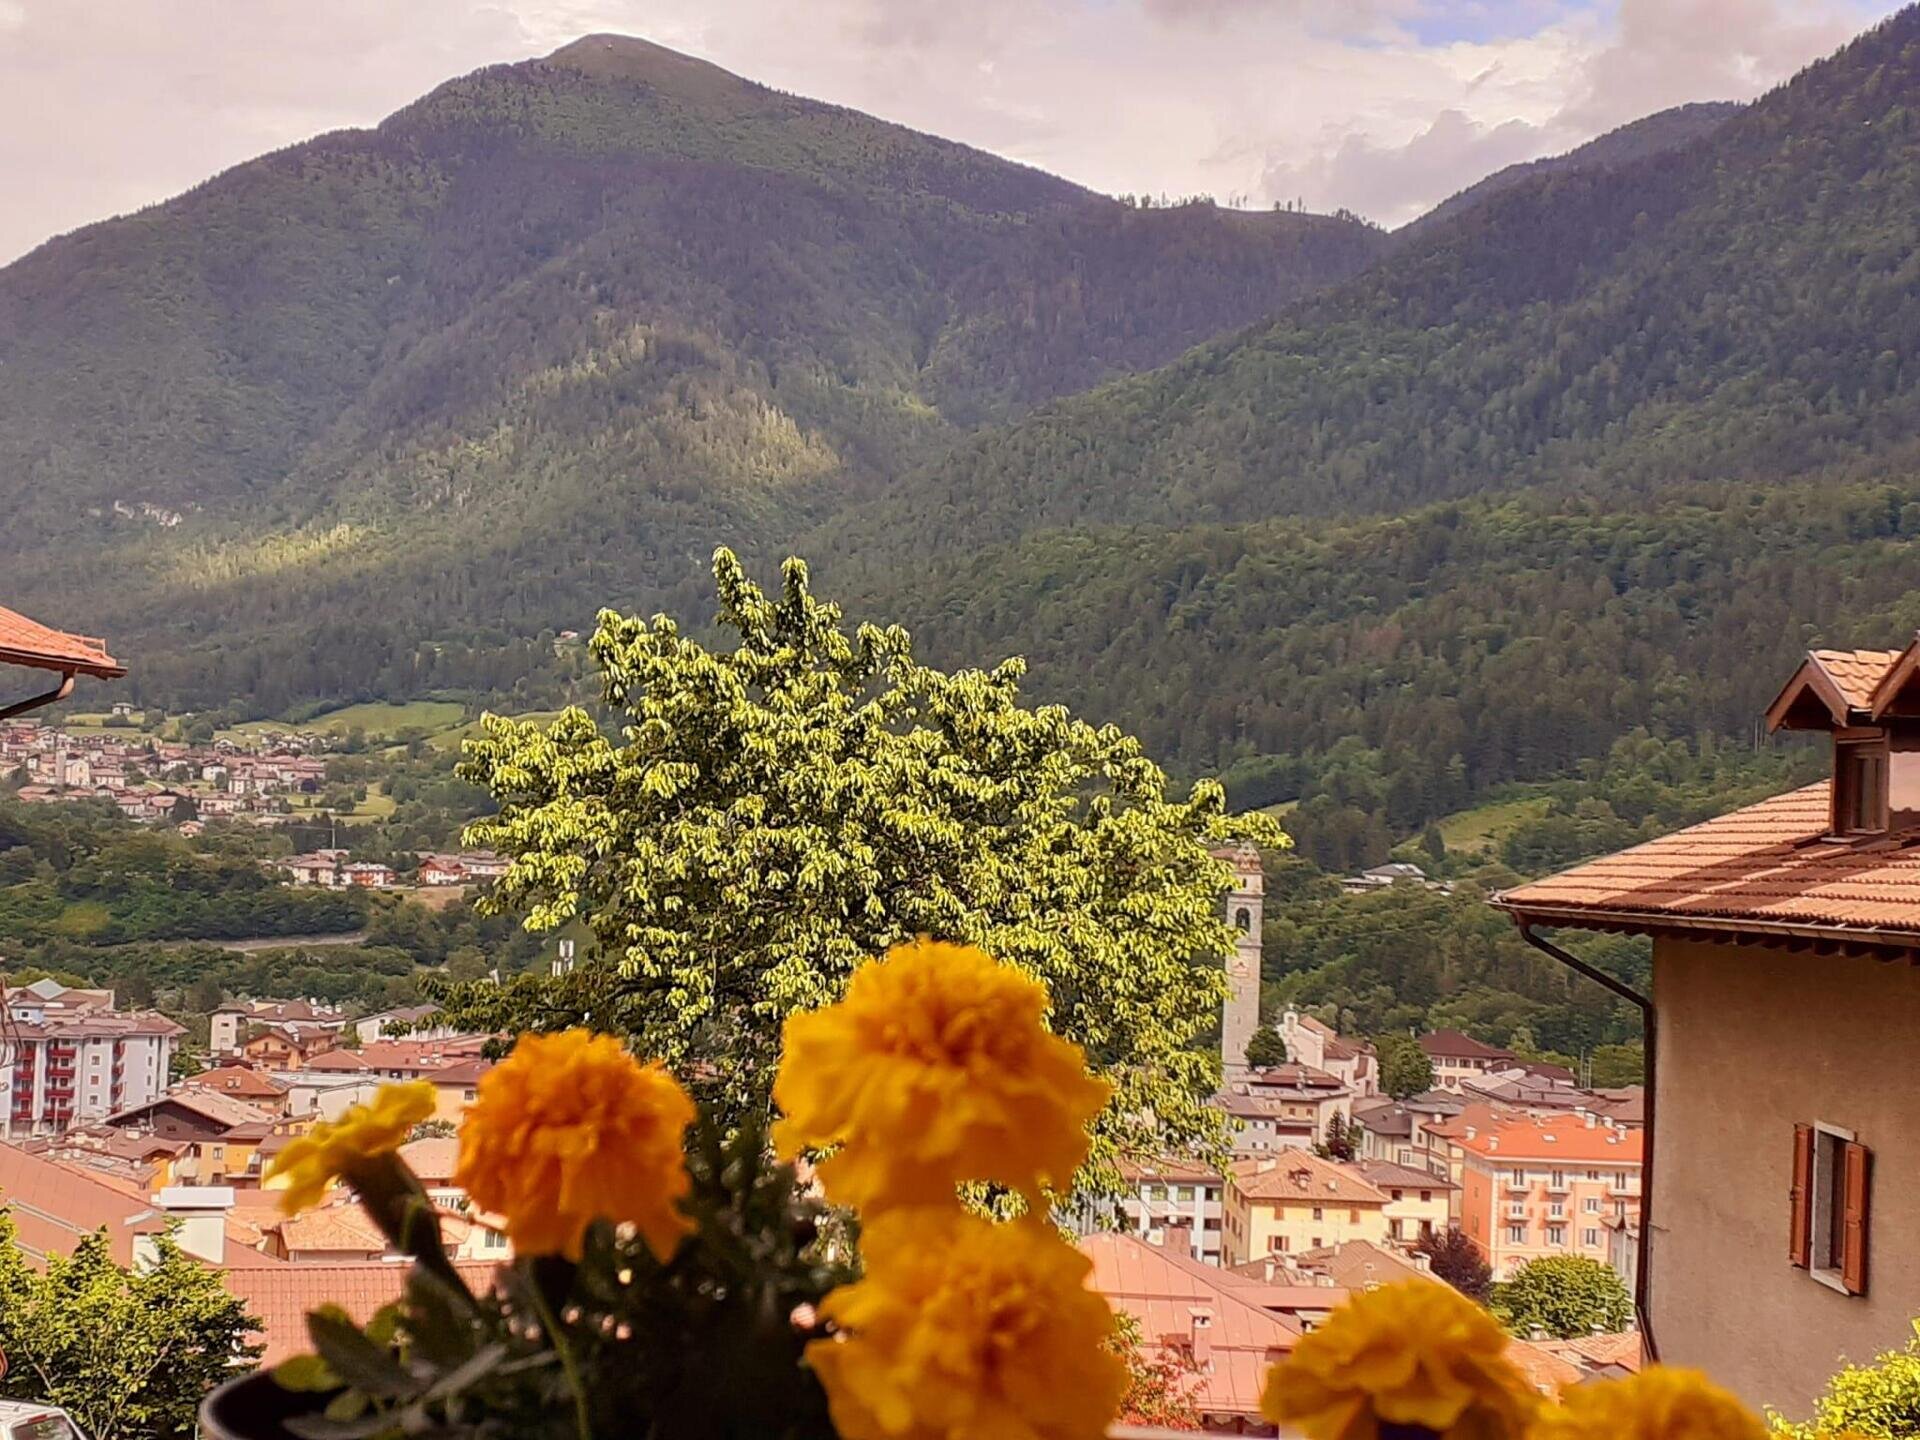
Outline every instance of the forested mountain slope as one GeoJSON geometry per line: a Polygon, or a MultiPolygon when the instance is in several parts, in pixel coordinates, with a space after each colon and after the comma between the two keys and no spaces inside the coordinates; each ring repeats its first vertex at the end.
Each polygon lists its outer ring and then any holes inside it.
{"type": "Polygon", "coordinates": [[[1067,525],[1250,520],[1277,514],[1385,512],[1449,497],[1549,484],[1614,495],[1705,477],[1777,478],[1804,473],[1840,457],[1878,453],[1920,430],[1920,11],[1908,9],[1723,123],[1706,141],[1632,163],[1532,177],[1424,234],[1367,273],[1249,332],[1205,347],[1160,372],[1108,385],[973,441],[917,479],[899,501],[933,534],[976,543],[1067,525]]]}
{"type": "Polygon", "coordinates": [[[1700,102],[1677,106],[1623,125],[1563,154],[1511,165],[1469,186],[1395,232],[1397,239],[1421,234],[1479,204],[1530,179],[1585,168],[1622,165],[1679,149],[1709,135],[1742,107],[1732,102],[1700,102]]]}
{"type": "MultiPolygon", "coordinates": [[[[694,577],[714,542],[858,500],[973,427],[1110,376],[1152,366],[1362,267],[1386,244],[1383,232],[1356,221],[1187,207],[1142,211],[975,150],[763,87],[643,42],[605,36],[449,83],[372,131],[335,134],[237,168],[170,203],[58,239],[0,272],[0,547],[13,600],[172,658],[183,644],[227,648],[324,624],[404,617],[413,637],[585,619],[600,600],[640,603],[694,577]]],[[[346,677],[319,672],[297,683],[311,694],[346,677]]]]}

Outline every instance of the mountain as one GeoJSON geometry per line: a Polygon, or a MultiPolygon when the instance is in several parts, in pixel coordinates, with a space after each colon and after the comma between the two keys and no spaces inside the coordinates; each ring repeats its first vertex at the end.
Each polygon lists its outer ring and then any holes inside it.
{"type": "Polygon", "coordinates": [[[1586,771],[1625,742],[1647,767],[1751,742],[1749,721],[1796,647],[1900,642],[1920,618],[1920,11],[1907,10],[1736,114],[1671,113],[1494,186],[1407,234],[1308,216],[1130,208],[997,158],[759,86],[643,43],[596,36],[546,59],[455,80],[380,126],[266,156],[160,208],[63,238],[0,273],[0,545],[14,602],[112,636],[133,659],[132,696],[198,706],[241,697],[252,710],[452,688],[524,701],[558,696],[578,659],[551,639],[604,603],[704,614],[706,554],[725,541],[760,563],[797,550],[856,612],[908,622],[942,663],[1030,655],[1033,690],[1131,727],[1184,771],[1225,770],[1244,801],[1303,800],[1293,824],[1400,836],[1505,784],[1586,771]]]}
{"type": "Polygon", "coordinates": [[[1062,525],[1255,520],[1274,515],[1387,513],[1436,500],[1546,485],[1605,495],[1642,495],[1685,479],[1794,477],[1850,456],[1881,455],[1920,432],[1920,9],[1907,9],[1728,120],[1701,142],[1639,161],[1535,175],[1416,237],[1387,261],[1247,332],[1205,346],[1164,369],[1064,400],[959,447],[897,498],[929,534],[958,544],[1007,539],[1062,525]]]}
{"type": "MultiPolygon", "coordinates": [[[[182,647],[218,658],[242,637],[299,654],[317,617],[353,630],[405,618],[406,637],[581,623],[601,600],[639,603],[697,575],[714,541],[856,501],[982,424],[1014,418],[1039,401],[1154,365],[1360,269],[1386,246],[1383,231],[1349,220],[1188,207],[1138,210],[1024,166],[839,108],[783,94],[643,41],[594,35],[543,59],[454,80],[374,129],[329,135],[237,168],[164,205],[55,240],[0,273],[0,490],[10,594],[162,656],[136,683],[177,695],[197,660],[167,669],[182,647]]],[[[274,702],[372,678],[325,667],[283,687],[274,702]]],[[[216,666],[202,682],[253,689],[216,666]]]]}
{"type": "Polygon", "coordinates": [[[1616,166],[1677,150],[1707,136],[1743,107],[1733,102],[1699,102],[1677,106],[1623,125],[1563,154],[1511,165],[1469,186],[1395,232],[1403,238],[1419,234],[1531,178],[1600,166],[1616,166]]]}

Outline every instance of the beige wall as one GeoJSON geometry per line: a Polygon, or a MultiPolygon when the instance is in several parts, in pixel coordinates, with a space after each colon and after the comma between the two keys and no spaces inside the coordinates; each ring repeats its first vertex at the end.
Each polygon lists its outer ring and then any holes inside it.
{"type": "Polygon", "coordinates": [[[1302,1200],[1268,1201],[1250,1199],[1236,1186],[1229,1183],[1224,1207],[1223,1252],[1229,1265],[1280,1253],[1293,1253],[1359,1239],[1385,1245],[1389,1228],[1381,1203],[1355,1205],[1351,1199],[1343,1202],[1302,1200]]]}
{"type": "Polygon", "coordinates": [[[1920,1310],[1920,969],[1903,963],[1663,940],[1655,948],[1655,995],[1659,1018],[1658,1084],[1651,1252],[1653,1321],[1662,1360],[1704,1368],[1754,1403],[1771,1403],[1797,1418],[1843,1356],[1857,1361],[1904,1343],[1920,1310]],[[1851,1130],[1873,1151],[1867,1294],[1848,1298],[1787,1263],[1793,1126],[1817,1120],[1851,1130]]]}

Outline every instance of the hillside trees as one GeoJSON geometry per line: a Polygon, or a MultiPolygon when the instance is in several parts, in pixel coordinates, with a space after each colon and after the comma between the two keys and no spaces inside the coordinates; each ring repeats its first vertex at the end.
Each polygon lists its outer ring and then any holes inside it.
{"type": "Polygon", "coordinates": [[[626,720],[618,743],[575,709],[548,726],[491,719],[469,747],[462,773],[493,790],[500,813],[471,824],[467,839],[511,857],[511,868],[482,903],[542,930],[583,919],[599,953],[567,975],[444,989],[450,1019],[488,1029],[553,1029],[584,1021],[625,1034],[735,1108],[764,1105],[784,1015],[834,999],[856,964],[917,933],[977,945],[1045,981],[1053,998],[1052,1020],[1118,1088],[1097,1135],[1096,1176],[1121,1148],[1211,1139],[1216,1120],[1202,1103],[1218,1082],[1218,1061],[1193,1044],[1215,1024],[1225,984],[1214,963],[1232,944],[1219,901],[1229,875],[1207,847],[1240,838],[1277,849],[1285,838],[1264,816],[1229,817],[1218,785],[1200,783],[1185,800],[1170,799],[1164,775],[1121,731],[1020,702],[1020,662],[947,674],[917,662],[904,629],[842,625],[838,608],[814,598],[803,563],[787,561],[779,594],[764,594],[724,549],[713,562],[726,649],[699,645],[665,615],[648,621],[604,613],[591,643],[610,708],[626,720]]]}

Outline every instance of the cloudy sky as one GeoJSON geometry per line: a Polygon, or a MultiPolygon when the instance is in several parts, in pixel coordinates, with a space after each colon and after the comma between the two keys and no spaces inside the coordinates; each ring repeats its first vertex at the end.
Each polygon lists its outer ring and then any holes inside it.
{"type": "Polygon", "coordinates": [[[1889,0],[0,0],[0,264],[61,231],[162,199],[231,164],[332,128],[372,123],[441,80],[485,64],[543,54],[586,32],[640,34],[790,91],[832,100],[1026,161],[1108,192],[1208,193],[1257,205],[1300,199],[1316,211],[1346,207],[1395,225],[1501,165],[1564,150],[1617,124],[1686,100],[1753,97],[1897,6],[1889,0]]]}

